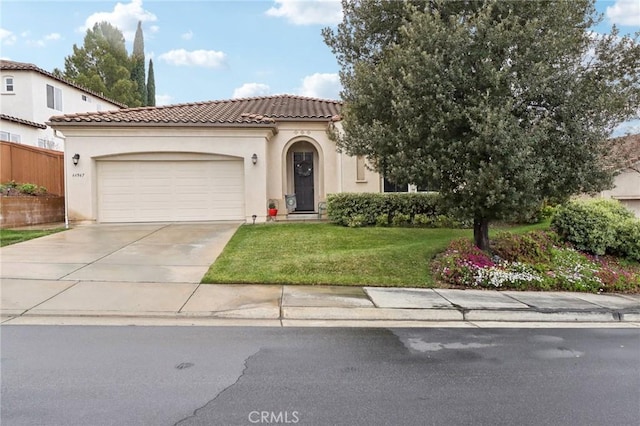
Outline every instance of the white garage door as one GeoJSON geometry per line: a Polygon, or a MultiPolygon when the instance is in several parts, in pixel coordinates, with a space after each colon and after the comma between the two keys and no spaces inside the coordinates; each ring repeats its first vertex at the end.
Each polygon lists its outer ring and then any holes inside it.
{"type": "Polygon", "coordinates": [[[244,220],[244,182],[243,163],[240,159],[228,161],[101,161],[97,162],[98,174],[98,220],[104,222],[198,221],[219,220],[244,220]]]}

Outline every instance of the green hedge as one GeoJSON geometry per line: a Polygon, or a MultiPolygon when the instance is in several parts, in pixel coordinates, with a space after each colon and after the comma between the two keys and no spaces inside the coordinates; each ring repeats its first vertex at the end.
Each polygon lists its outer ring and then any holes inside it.
{"type": "Polygon", "coordinates": [[[444,207],[440,195],[436,193],[341,193],[329,195],[327,199],[327,208],[328,218],[334,223],[349,227],[370,226],[412,226],[435,227],[458,227],[469,226],[469,224],[457,219],[448,213],[444,207]]]}
{"type": "Polygon", "coordinates": [[[594,200],[579,200],[570,202],[564,206],[559,207],[551,222],[552,229],[563,239],[571,243],[579,250],[588,252],[596,255],[615,254],[635,260],[640,261],[640,219],[636,218],[632,212],[615,200],[596,199],[594,200]]]}

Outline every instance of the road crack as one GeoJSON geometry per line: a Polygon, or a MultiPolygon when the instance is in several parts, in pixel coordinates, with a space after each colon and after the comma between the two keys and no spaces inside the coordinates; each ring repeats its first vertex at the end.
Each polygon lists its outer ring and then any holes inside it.
{"type": "Polygon", "coordinates": [[[223,389],[216,395],[210,400],[200,407],[193,411],[193,414],[185,418],[180,420],[173,425],[175,426],[182,426],[187,425],[189,421],[197,418],[200,411],[204,409],[211,404],[215,403],[218,398],[219,398],[226,392],[235,386],[244,376],[248,368],[249,361],[260,353],[263,349],[260,349],[254,353],[246,358],[243,363],[243,368],[240,374],[236,380],[231,384],[223,389]]]}

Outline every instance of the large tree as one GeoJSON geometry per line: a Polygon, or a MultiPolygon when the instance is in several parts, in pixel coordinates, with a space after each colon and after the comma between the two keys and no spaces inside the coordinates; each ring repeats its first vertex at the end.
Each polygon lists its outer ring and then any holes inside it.
{"type": "Polygon", "coordinates": [[[147,106],[147,90],[145,82],[146,75],[145,64],[144,43],[144,39],[141,24],[139,20],[133,43],[133,48],[131,58],[132,65],[131,72],[131,80],[136,83],[138,92],[143,106],[147,106]]]}
{"type": "Polygon", "coordinates": [[[87,30],[82,48],[73,44],[73,54],[65,58],[65,67],[64,72],[55,69],[54,73],[107,97],[132,107],[138,106],[142,104],[140,96],[136,89],[136,84],[131,80],[130,75],[132,64],[126,49],[124,37],[121,31],[107,22],[95,23],[94,27],[87,30]]]}
{"type": "Polygon", "coordinates": [[[147,106],[155,106],[156,104],[155,84],[155,80],[153,64],[152,59],[149,60],[149,65],[147,85],[147,106]]]}
{"type": "Polygon", "coordinates": [[[615,27],[610,35],[598,35],[590,31],[599,20],[591,0],[555,1],[420,1],[344,0],[344,18],[337,30],[323,29],[325,41],[336,55],[341,68],[343,108],[343,133],[336,135],[339,148],[352,155],[367,155],[375,169],[394,182],[437,188],[450,206],[473,220],[475,245],[487,251],[489,222],[536,209],[544,200],[562,200],[573,194],[597,191],[611,185],[612,172],[603,161],[608,149],[606,139],[616,125],[637,114],[640,108],[640,49],[637,35],[620,37],[615,27]]]}

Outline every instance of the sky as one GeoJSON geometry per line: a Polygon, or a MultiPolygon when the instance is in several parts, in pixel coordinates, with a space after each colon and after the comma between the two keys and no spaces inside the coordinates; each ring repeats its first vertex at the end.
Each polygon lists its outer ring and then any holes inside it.
{"type": "MultiPolygon", "coordinates": [[[[146,61],[153,58],[157,105],[280,94],[290,94],[329,99],[339,99],[340,86],[337,60],[323,40],[321,30],[325,27],[335,27],[342,19],[341,2],[334,0],[134,0],[109,1],[0,0],[0,58],[32,63],[48,71],[64,67],[64,58],[70,55],[74,44],[81,46],[87,29],[97,22],[107,21],[119,28],[124,34],[128,51],[132,50],[133,39],[138,21],[142,21],[146,61]]],[[[596,9],[605,15],[603,21],[594,31],[607,34],[614,23],[624,35],[640,31],[640,0],[596,0],[596,9]]],[[[631,129],[633,133],[640,133],[640,120],[635,120],[618,129],[618,133],[631,129]]]]}

